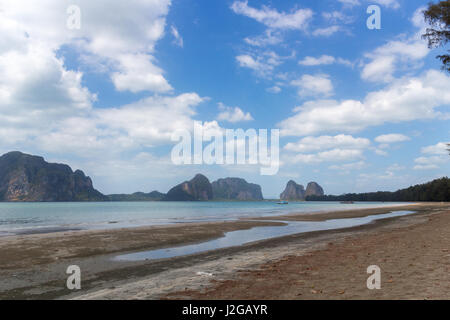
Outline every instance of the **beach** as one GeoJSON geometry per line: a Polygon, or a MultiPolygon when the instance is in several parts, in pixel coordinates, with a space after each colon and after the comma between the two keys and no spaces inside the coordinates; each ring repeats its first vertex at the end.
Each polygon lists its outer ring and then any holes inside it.
{"type": "Polygon", "coordinates": [[[65,231],[41,234],[30,234],[2,237],[0,243],[0,299],[294,299],[450,299],[450,232],[450,203],[422,203],[401,206],[304,214],[289,214],[272,218],[267,216],[258,218],[252,217],[244,220],[189,223],[103,230],[65,231]],[[252,242],[242,245],[164,259],[127,261],[113,260],[117,255],[198,243],[222,238],[227,232],[285,225],[292,221],[318,221],[364,217],[402,210],[414,211],[414,214],[375,221],[371,223],[347,228],[307,232],[252,242]],[[82,290],[71,291],[66,288],[66,270],[69,265],[79,265],[82,273],[82,290]],[[380,290],[368,290],[366,286],[367,274],[366,270],[369,265],[377,265],[381,268],[382,286],[380,290]]]}

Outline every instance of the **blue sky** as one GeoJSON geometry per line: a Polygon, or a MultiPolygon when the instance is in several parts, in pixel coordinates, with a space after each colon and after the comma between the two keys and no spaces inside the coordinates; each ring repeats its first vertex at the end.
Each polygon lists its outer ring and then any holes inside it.
{"type": "Polygon", "coordinates": [[[212,180],[228,176],[239,176],[261,185],[265,197],[276,197],[290,178],[304,185],[310,181],[318,181],[328,193],[394,190],[449,174],[450,162],[444,143],[449,141],[450,76],[443,71],[435,57],[441,51],[429,50],[420,35],[426,27],[419,12],[427,2],[406,0],[236,1],[203,1],[136,0],[125,3],[118,1],[34,1],[22,0],[13,3],[1,0],[0,5],[0,72],[3,76],[0,82],[0,152],[19,150],[44,156],[47,160],[67,163],[91,176],[97,189],[105,193],[159,190],[165,192],[172,186],[202,171],[212,180]],[[174,166],[169,155],[174,144],[169,138],[176,129],[191,129],[194,120],[205,122],[214,129],[280,129],[280,170],[276,176],[261,176],[256,165],[213,166],[201,165],[174,166]],[[368,5],[377,4],[381,10],[381,30],[369,30],[366,25],[368,5]],[[79,29],[69,29],[66,22],[72,15],[67,10],[74,3],[81,12],[79,29]]]}

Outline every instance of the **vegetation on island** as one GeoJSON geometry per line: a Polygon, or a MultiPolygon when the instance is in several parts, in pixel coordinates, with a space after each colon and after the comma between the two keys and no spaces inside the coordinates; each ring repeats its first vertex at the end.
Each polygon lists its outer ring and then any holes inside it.
{"type": "Polygon", "coordinates": [[[308,196],[306,199],[309,201],[374,201],[397,202],[422,201],[429,202],[439,202],[450,201],[450,180],[447,176],[424,184],[415,185],[405,189],[401,189],[394,192],[381,192],[361,193],[357,194],[355,193],[339,195],[308,196]]]}

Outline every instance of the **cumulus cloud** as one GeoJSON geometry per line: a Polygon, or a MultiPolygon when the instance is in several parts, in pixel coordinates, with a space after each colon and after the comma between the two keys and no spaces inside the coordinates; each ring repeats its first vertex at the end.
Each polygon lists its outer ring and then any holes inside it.
{"type": "Polygon", "coordinates": [[[337,63],[349,66],[353,65],[352,64],[351,62],[345,59],[340,58],[336,58],[332,56],[327,55],[323,55],[319,57],[314,57],[308,56],[298,62],[300,65],[309,66],[328,65],[337,63]]]}
{"type": "MultiPolygon", "coordinates": [[[[309,164],[327,162],[342,162],[358,160],[364,158],[363,154],[364,150],[370,146],[370,141],[365,138],[356,138],[349,135],[339,134],[341,135],[332,136],[306,137],[294,143],[289,143],[284,146],[284,150],[297,153],[294,155],[290,154],[285,161],[287,163],[302,163],[309,164]]],[[[337,169],[337,166],[332,169],[337,169]]]]}
{"type": "Polygon", "coordinates": [[[95,1],[79,0],[76,5],[80,8],[82,20],[81,29],[67,29],[69,3],[65,1],[56,1],[46,0],[40,1],[22,0],[20,1],[2,2],[2,11],[0,11],[0,33],[8,34],[8,38],[0,48],[2,59],[8,59],[12,69],[15,62],[5,51],[15,51],[23,54],[27,47],[38,44],[42,50],[47,50],[50,54],[54,54],[63,46],[72,48],[82,55],[88,56],[102,63],[113,79],[114,84],[118,85],[120,90],[166,92],[172,89],[162,74],[162,70],[154,65],[155,61],[152,55],[156,43],[164,34],[165,20],[171,0],[153,1],[133,0],[126,3],[103,0],[95,1]],[[143,69],[138,69],[130,61],[134,58],[144,63],[143,69]],[[127,81],[136,84],[144,78],[144,83],[137,86],[123,84],[127,81]],[[107,7],[112,14],[104,14],[107,7]],[[16,31],[10,34],[11,28],[16,31]]]}
{"type": "Polygon", "coordinates": [[[230,8],[237,14],[244,15],[261,23],[272,29],[305,30],[307,27],[309,22],[313,15],[312,9],[299,9],[289,13],[281,12],[264,5],[259,9],[254,8],[249,6],[247,1],[234,1],[230,8]]]}
{"type": "Polygon", "coordinates": [[[362,150],[358,149],[341,149],[337,148],[330,150],[324,151],[312,154],[299,154],[291,156],[285,160],[287,164],[288,163],[292,163],[294,164],[298,163],[311,164],[316,164],[326,162],[339,162],[350,161],[364,158],[362,150]]]}
{"type": "Polygon", "coordinates": [[[270,29],[267,29],[263,35],[261,35],[253,37],[246,37],[244,40],[247,44],[258,47],[262,47],[271,45],[275,45],[281,43],[283,40],[281,33],[279,31],[275,31],[270,29]]]}
{"type": "Polygon", "coordinates": [[[294,109],[295,115],[279,123],[282,135],[304,136],[321,132],[331,132],[335,131],[346,132],[356,132],[368,127],[389,123],[435,118],[440,114],[435,108],[450,103],[450,77],[443,73],[435,70],[430,70],[419,77],[408,77],[395,81],[383,90],[368,93],[363,101],[355,100],[345,100],[341,101],[327,100],[310,101],[294,109]]]}
{"type": "Polygon", "coordinates": [[[135,0],[125,3],[102,0],[93,2],[82,0],[77,2],[82,14],[82,28],[71,30],[66,27],[68,2],[45,0],[38,2],[23,0],[14,2],[2,2],[0,13],[0,31],[4,36],[0,42],[0,111],[2,115],[0,122],[0,137],[3,147],[16,146],[39,148],[46,151],[88,154],[122,151],[169,142],[173,130],[190,128],[195,114],[195,107],[206,99],[194,93],[187,93],[174,96],[153,96],[121,107],[96,109],[92,106],[98,97],[83,85],[83,72],[67,69],[61,51],[62,47],[71,49],[81,58],[80,63],[88,62],[102,65],[101,71],[109,75],[112,82],[119,91],[166,93],[173,89],[165,78],[154,57],[155,43],[164,36],[165,19],[171,1],[135,0]],[[105,8],[112,13],[105,15],[105,8]]]}
{"type": "Polygon", "coordinates": [[[186,93],[177,96],[165,97],[149,97],[141,100],[118,108],[92,109],[83,116],[69,116],[60,121],[49,124],[46,129],[41,129],[39,135],[28,137],[28,142],[37,145],[42,149],[50,152],[79,153],[94,155],[136,150],[143,147],[151,147],[171,142],[172,133],[177,130],[193,130],[193,118],[196,114],[195,107],[206,100],[195,93],[186,93]]]}
{"type": "Polygon", "coordinates": [[[415,170],[423,170],[438,169],[440,166],[449,162],[448,152],[447,149],[448,149],[447,144],[450,142],[440,142],[436,144],[424,147],[421,149],[421,153],[426,155],[416,158],[414,161],[416,165],[414,167],[415,170]]]}
{"type": "Polygon", "coordinates": [[[280,92],[281,92],[281,88],[280,87],[275,85],[275,86],[268,88],[265,90],[271,93],[276,94],[280,92]]]}
{"type": "Polygon", "coordinates": [[[393,143],[407,141],[411,139],[407,136],[402,134],[386,134],[384,135],[376,136],[375,141],[379,143],[388,144],[393,143]]]}
{"type": "MultiPolygon", "coordinates": [[[[423,8],[419,8],[413,15],[412,22],[415,27],[420,28],[417,33],[410,37],[404,37],[401,39],[392,40],[370,52],[365,54],[365,60],[362,65],[361,78],[364,80],[374,82],[390,82],[395,79],[395,73],[400,70],[411,70],[421,65],[421,60],[427,56],[429,52],[426,42],[420,37],[425,27],[422,14],[421,12],[423,8]]],[[[396,1],[385,1],[392,3],[396,1]]]]}
{"type": "Polygon", "coordinates": [[[320,74],[312,75],[305,74],[299,79],[291,81],[290,84],[293,86],[298,87],[298,96],[322,96],[326,97],[331,96],[334,90],[333,85],[328,75],[324,74],[320,74]]]}
{"type": "Polygon", "coordinates": [[[341,22],[345,24],[348,24],[353,22],[354,20],[354,18],[347,15],[342,12],[338,11],[333,11],[331,12],[323,12],[322,15],[323,18],[332,23],[337,23],[341,22]]]}
{"type": "Polygon", "coordinates": [[[338,25],[334,25],[328,27],[315,29],[312,33],[312,35],[317,36],[321,36],[328,37],[332,35],[341,30],[342,30],[342,27],[338,25]]]}
{"type": "Polygon", "coordinates": [[[421,152],[425,154],[440,155],[446,155],[448,152],[448,145],[450,142],[440,142],[435,145],[428,146],[421,149],[421,152]]]}
{"type": "Polygon", "coordinates": [[[337,0],[341,3],[347,6],[351,6],[350,7],[361,5],[360,4],[359,0],[337,0]]]}
{"type": "Polygon", "coordinates": [[[382,5],[386,7],[394,9],[398,9],[400,6],[400,5],[397,0],[374,0],[371,2],[376,3],[382,5]]]}
{"type": "Polygon", "coordinates": [[[117,61],[119,62],[118,71],[112,73],[111,78],[118,91],[130,91],[134,93],[151,89],[158,92],[166,92],[172,90],[172,88],[163,76],[163,71],[152,63],[153,57],[146,54],[124,54],[116,57],[117,61]]]}
{"type": "Polygon", "coordinates": [[[221,121],[225,121],[233,123],[245,121],[249,121],[253,120],[253,118],[249,112],[245,113],[243,110],[238,107],[230,107],[226,106],[222,103],[219,103],[218,105],[221,112],[217,115],[217,120],[221,121]]]}
{"type": "Polygon", "coordinates": [[[414,167],[415,170],[424,170],[437,169],[442,165],[448,161],[446,158],[437,156],[432,156],[430,157],[420,157],[415,159],[414,161],[416,165],[414,167]]]}
{"type": "Polygon", "coordinates": [[[289,143],[285,145],[284,149],[289,151],[298,152],[304,152],[317,151],[336,148],[362,149],[366,148],[370,145],[370,141],[365,138],[355,138],[350,135],[339,134],[341,135],[331,136],[307,137],[303,138],[297,142],[293,143],[289,143]]]}
{"type": "Polygon", "coordinates": [[[266,51],[258,55],[243,54],[236,57],[236,61],[237,61],[240,67],[248,68],[254,71],[258,76],[263,77],[269,77],[273,72],[276,66],[281,65],[283,58],[279,56],[273,51],[266,51]]]}
{"type": "Polygon", "coordinates": [[[394,73],[399,69],[399,65],[404,65],[409,68],[411,68],[415,62],[416,64],[428,54],[429,50],[425,42],[415,38],[410,40],[400,41],[391,41],[384,45],[365,55],[370,60],[363,67],[361,74],[362,79],[374,82],[391,82],[394,78],[394,73]]]}

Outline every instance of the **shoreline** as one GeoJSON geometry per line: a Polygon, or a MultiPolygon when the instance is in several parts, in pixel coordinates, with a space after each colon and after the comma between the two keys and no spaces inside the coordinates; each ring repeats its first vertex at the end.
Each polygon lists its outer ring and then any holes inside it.
{"type": "MultiPolygon", "coordinates": [[[[0,240],[9,237],[39,234],[46,234],[75,231],[77,232],[100,231],[107,231],[127,229],[149,228],[153,227],[177,225],[210,223],[223,222],[228,221],[232,222],[239,221],[258,221],[277,220],[278,216],[281,220],[290,221],[322,221],[326,219],[315,219],[310,217],[317,217],[330,213],[332,218],[337,212],[342,212],[362,210],[372,210],[379,209],[384,210],[385,208],[408,207],[417,204],[421,204],[416,202],[406,203],[402,202],[398,204],[389,203],[385,205],[378,205],[374,207],[351,209],[345,208],[308,211],[302,212],[295,212],[281,213],[273,215],[257,216],[237,216],[232,218],[212,220],[202,220],[201,218],[197,221],[194,220],[185,222],[179,221],[163,223],[158,223],[138,225],[128,226],[114,226],[120,222],[114,220],[102,223],[110,227],[77,227],[77,224],[73,225],[60,225],[44,226],[28,227],[19,229],[5,230],[0,231],[0,240]]],[[[303,203],[304,201],[293,202],[296,203],[303,203]]],[[[24,203],[22,202],[10,202],[13,203],[24,203]]],[[[54,202],[59,204],[64,202],[54,202]]],[[[206,201],[210,203],[215,201],[206,201]]],[[[70,203],[77,203],[75,202],[67,202],[70,203]]]]}
{"type": "MultiPolygon", "coordinates": [[[[302,233],[274,239],[263,240],[237,247],[214,250],[191,255],[153,261],[123,262],[112,262],[111,257],[118,254],[155,249],[202,242],[223,237],[225,232],[248,229],[253,227],[283,225],[281,222],[263,221],[269,217],[256,221],[250,219],[239,221],[196,223],[108,230],[93,230],[3,237],[0,242],[0,298],[28,298],[32,299],[51,298],[134,298],[132,294],[127,295],[117,288],[130,286],[135,288],[140,281],[144,281],[148,278],[161,282],[172,280],[174,284],[168,292],[159,289],[151,294],[147,291],[146,298],[157,298],[176,290],[180,286],[191,281],[210,282],[208,276],[195,276],[193,269],[203,269],[202,264],[216,263],[223,268],[231,267],[234,271],[236,265],[244,265],[251,262],[257,264],[263,263],[265,258],[259,253],[266,250],[267,257],[280,258],[291,253],[280,245],[284,242],[299,242],[297,246],[306,246],[310,250],[320,242],[317,238],[332,238],[338,235],[374,229],[400,221],[416,221],[433,212],[449,208],[450,204],[422,203],[405,206],[410,210],[418,212],[410,216],[380,220],[370,224],[344,229],[302,233]],[[66,276],[64,271],[68,264],[79,264],[84,272],[83,287],[86,289],[75,294],[62,287],[66,276]],[[249,254],[258,256],[253,260],[248,258],[249,254]],[[191,280],[185,280],[186,274],[191,276],[191,280]],[[182,271],[183,267],[191,271],[182,271]]],[[[331,218],[343,218],[385,213],[391,211],[399,211],[399,206],[382,208],[320,213],[320,219],[331,218]]],[[[305,214],[283,217],[284,221],[306,219],[305,214]]],[[[277,215],[275,220],[282,220],[277,215]]]]}

